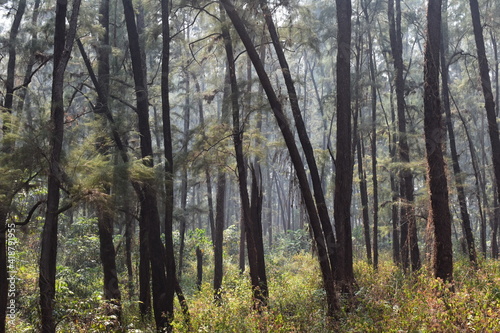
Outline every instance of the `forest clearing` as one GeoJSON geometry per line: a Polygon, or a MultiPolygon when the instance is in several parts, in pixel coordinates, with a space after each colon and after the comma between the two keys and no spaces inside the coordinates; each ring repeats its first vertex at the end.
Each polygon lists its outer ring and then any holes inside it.
{"type": "Polygon", "coordinates": [[[455,0],[254,0],[1,0],[0,9],[0,332],[411,332],[500,332],[500,139],[498,120],[500,113],[499,0],[455,0]]]}

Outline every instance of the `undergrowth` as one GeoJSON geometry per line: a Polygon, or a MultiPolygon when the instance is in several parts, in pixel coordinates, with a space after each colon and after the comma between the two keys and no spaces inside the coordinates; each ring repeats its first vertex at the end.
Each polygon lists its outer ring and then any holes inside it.
{"type": "MultiPolygon", "coordinates": [[[[216,306],[211,283],[213,276],[211,257],[211,248],[208,244],[204,249],[206,253],[204,282],[198,291],[195,284],[196,262],[187,260],[184,269],[182,283],[190,311],[190,324],[188,325],[177,302],[173,325],[176,332],[244,333],[249,332],[319,332],[500,332],[500,261],[483,260],[475,270],[466,260],[458,259],[455,263],[453,287],[435,279],[425,267],[418,273],[404,274],[388,257],[381,260],[377,271],[361,259],[355,262],[355,274],[357,287],[353,297],[341,296],[342,311],[336,321],[326,321],[325,295],[316,258],[308,252],[282,249],[266,256],[270,296],[268,306],[259,312],[253,309],[248,272],[240,274],[236,257],[226,253],[224,259],[224,277],[221,303],[216,306]]],[[[106,315],[107,309],[101,295],[101,275],[97,266],[93,264],[81,265],[82,261],[75,260],[81,267],[77,270],[72,269],[75,264],[67,262],[58,267],[56,310],[57,332],[115,332],[114,319],[106,315]]],[[[39,320],[36,257],[26,251],[22,267],[18,273],[19,308],[15,324],[8,328],[8,332],[38,332],[39,320]]],[[[122,276],[122,288],[123,308],[122,321],[125,332],[154,332],[154,325],[151,318],[142,319],[138,311],[138,303],[135,297],[129,299],[122,276]]],[[[195,247],[188,244],[186,257],[191,259],[191,251],[195,247]]]]}

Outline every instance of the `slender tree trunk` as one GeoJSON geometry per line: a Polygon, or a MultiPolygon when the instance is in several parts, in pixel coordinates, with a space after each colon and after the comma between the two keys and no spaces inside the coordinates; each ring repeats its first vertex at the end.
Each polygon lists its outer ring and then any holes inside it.
{"type": "Polygon", "coordinates": [[[272,14],[269,8],[266,0],[259,0],[273,45],[279,61],[283,76],[287,89],[296,129],[300,140],[309,169],[311,177],[316,205],[321,224],[326,242],[327,250],[331,261],[332,271],[336,269],[334,264],[335,252],[335,238],[322,187],[321,179],[314,154],[314,150],[310,141],[300,108],[297,94],[295,88],[290,69],[283,50],[282,45],[272,18],[272,14]]]}
{"type": "MultiPolygon", "coordinates": [[[[181,280],[184,259],[185,237],[187,222],[187,214],[186,209],[187,205],[188,185],[188,174],[187,165],[185,164],[182,169],[181,176],[181,185],[180,202],[182,213],[182,217],[180,223],[180,239],[179,258],[178,279],[181,280]]],[[[185,104],[183,108],[184,112],[183,118],[184,122],[182,148],[182,154],[187,157],[189,140],[190,120],[190,76],[186,69],[185,81],[186,85],[185,104]]]]}
{"type": "Polygon", "coordinates": [[[429,215],[429,224],[433,226],[434,238],[432,264],[435,277],[451,282],[453,278],[453,260],[451,234],[451,216],[449,208],[447,180],[446,175],[443,148],[444,130],[442,120],[439,96],[439,72],[441,28],[441,0],[428,0],[427,29],[424,70],[424,129],[426,141],[427,168],[427,176],[429,185],[431,205],[429,215]]]}
{"type": "Polygon", "coordinates": [[[39,261],[39,279],[42,332],[46,333],[55,332],[55,322],[53,316],[55,297],[55,285],[58,223],[61,177],[61,169],[60,165],[64,132],[64,99],[63,95],[64,73],[71,54],[73,43],[75,38],[80,4],[80,0],[73,0],[72,12],[69,27],[66,32],[66,16],[68,4],[67,0],[61,0],[56,5],[55,29],[54,38],[54,51],[50,125],[51,127],[49,168],[46,215],[41,240],[41,253],[39,261]]]}
{"type": "Polygon", "coordinates": [[[229,78],[231,90],[231,103],[233,123],[233,140],[234,144],[241,205],[242,214],[242,218],[244,222],[248,257],[253,294],[256,308],[260,308],[267,305],[267,298],[265,293],[267,289],[267,281],[261,281],[261,277],[259,273],[259,262],[258,247],[255,236],[257,225],[256,221],[252,219],[254,217],[251,211],[250,200],[247,187],[247,180],[246,165],[243,153],[243,143],[242,139],[243,135],[240,125],[239,104],[239,92],[236,77],[236,71],[231,38],[229,30],[225,24],[225,15],[221,4],[222,35],[224,39],[229,72],[229,78]]]}
{"type": "Polygon", "coordinates": [[[196,283],[198,291],[201,291],[202,282],[203,278],[203,252],[198,245],[196,249],[197,267],[197,281],[196,283]]]}
{"type": "MultiPolygon", "coordinates": [[[[170,323],[173,315],[173,310],[168,309],[168,304],[171,294],[174,292],[175,284],[168,285],[166,276],[165,249],[161,241],[160,234],[160,221],[157,203],[157,198],[154,186],[151,182],[144,181],[141,185],[141,194],[140,198],[141,210],[143,217],[142,226],[148,230],[148,238],[150,253],[152,284],[153,307],[156,326],[157,330],[171,329],[170,323]]],[[[128,36],[136,94],[136,98],[138,119],[138,128],[140,135],[140,145],[143,162],[147,167],[153,167],[153,156],[150,127],[149,124],[149,103],[147,89],[145,85],[146,79],[144,76],[144,64],[142,60],[138,31],[134,16],[134,9],[131,0],[123,0],[123,4],[128,36]]]]}
{"type": "Polygon", "coordinates": [[[455,178],[456,187],[462,222],[462,228],[463,234],[467,243],[467,252],[470,261],[475,267],[477,264],[476,254],[470,218],[467,206],[466,197],[464,186],[465,182],[465,176],[462,174],[460,166],[452,120],[449,96],[449,79],[447,58],[448,56],[448,27],[446,13],[447,4],[443,4],[444,13],[442,28],[441,59],[441,75],[443,108],[446,116],[446,122],[449,140],[449,144],[452,160],[453,171],[455,178]]]}
{"type": "Polygon", "coordinates": [[[151,269],[149,260],[150,254],[150,250],[148,245],[149,233],[143,211],[141,209],[139,221],[139,260],[139,308],[142,318],[146,320],[151,313],[151,289],[150,282],[151,276],[150,269],[151,269]]]}
{"type": "MultiPolygon", "coordinates": [[[[104,286],[104,298],[110,302],[112,307],[110,314],[115,315],[121,322],[121,294],[118,283],[118,275],[116,267],[116,255],[113,243],[113,217],[106,207],[98,206],[98,225],[100,244],[100,255],[103,268],[104,278],[103,282],[104,286]]],[[[99,114],[106,114],[100,110],[104,108],[109,108],[108,102],[109,92],[110,69],[109,62],[109,52],[110,48],[109,41],[109,0],[102,0],[99,9],[99,18],[100,24],[104,31],[100,45],[98,49],[98,81],[102,94],[98,95],[95,112],[99,114]]],[[[100,148],[101,154],[109,156],[109,152],[105,144],[100,148]]],[[[107,194],[111,193],[111,188],[106,188],[107,194]]],[[[101,119],[106,123],[106,117],[101,119]]]]}
{"type": "MultiPolygon", "coordinates": [[[[377,155],[377,100],[376,77],[375,64],[373,48],[373,42],[370,28],[367,32],[368,36],[368,55],[370,75],[371,101],[371,136],[370,141],[371,145],[372,171],[373,197],[373,265],[376,270],[378,267],[378,214],[379,210],[378,195],[377,155]]],[[[363,8],[366,23],[369,25],[371,24],[368,12],[368,5],[364,3],[363,8]]]]}
{"type": "Polygon", "coordinates": [[[217,183],[215,227],[214,260],[214,285],[215,299],[218,303],[221,299],[221,291],[223,275],[223,236],[225,213],[225,202],[226,176],[221,170],[219,173],[217,183]]]}
{"type": "Polygon", "coordinates": [[[262,62],[245,27],[234,6],[227,0],[220,0],[240,37],[246,49],[267,96],[272,110],[287,146],[292,161],[307,210],[309,215],[310,223],[318,249],[318,257],[322,273],[324,286],[326,291],[329,317],[334,317],[339,308],[337,297],[335,292],[333,274],[326,246],[325,239],[314,200],[311,192],[309,186],[303,163],[292,133],[283,111],[283,108],[272,86],[269,78],[262,64],[262,62]]]}
{"type": "Polygon", "coordinates": [[[410,161],[410,155],[406,127],[406,106],[404,96],[405,83],[404,82],[403,72],[404,68],[402,54],[401,10],[400,5],[400,0],[395,0],[396,10],[394,14],[394,0],[389,0],[388,10],[391,45],[395,71],[395,85],[397,105],[399,140],[398,148],[400,161],[404,164],[399,176],[400,182],[401,209],[400,219],[401,247],[401,260],[404,269],[408,269],[411,261],[412,270],[417,270],[421,267],[417,240],[416,223],[413,204],[414,194],[413,176],[411,171],[407,165],[410,161]]]}
{"type": "MultiPolygon", "coordinates": [[[[217,180],[216,206],[215,211],[214,260],[214,299],[219,305],[222,298],[221,291],[223,276],[223,236],[224,224],[226,216],[226,174],[221,170],[219,170],[217,180]]],[[[229,78],[226,72],[226,74],[222,102],[221,123],[227,124],[229,113],[229,98],[230,90],[228,82],[229,78]]]]}
{"type": "Polygon", "coordinates": [[[489,69],[481,23],[478,1],[476,0],[470,0],[470,6],[478,59],[481,82],[483,92],[488,123],[488,129],[491,145],[495,184],[498,193],[500,193],[500,140],[498,127],[496,117],[495,103],[489,73],[489,69]]]}
{"type": "Polygon", "coordinates": [[[357,144],[356,144],[358,168],[359,183],[361,199],[362,211],[362,215],[364,235],[367,258],[368,263],[372,265],[372,257],[370,235],[369,215],[368,200],[368,193],[367,188],[366,173],[363,169],[363,165],[361,136],[362,135],[358,134],[357,144]]]}

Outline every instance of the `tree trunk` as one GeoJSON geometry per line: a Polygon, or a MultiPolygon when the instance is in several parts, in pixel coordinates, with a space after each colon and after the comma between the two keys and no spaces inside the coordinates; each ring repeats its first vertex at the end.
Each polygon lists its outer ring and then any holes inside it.
{"type": "Polygon", "coordinates": [[[335,226],[337,241],[338,275],[336,279],[342,283],[342,289],[349,292],[354,282],[352,243],[350,211],[351,207],[353,172],[351,149],[352,145],[351,122],[351,75],[350,71],[351,23],[351,16],[352,12],[350,0],[336,0],[338,32],[337,40],[338,45],[336,74],[337,78],[337,133],[335,167],[336,168],[335,179],[334,210],[335,226]]]}
{"type": "Polygon", "coordinates": [[[488,130],[490,138],[495,182],[497,193],[500,193],[500,143],[499,132],[496,117],[495,102],[490,79],[488,62],[486,54],[479,9],[478,2],[477,0],[470,0],[470,6],[476,44],[481,82],[483,92],[488,123],[488,130]]]}
{"type": "Polygon", "coordinates": [[[456,187],[462,222],[462,228],[463,234],[467,243],[467,252],[470,262],[475,266],[477,266],[476,254],[469,213],[468,211],[464,186],[465,182],[465,175],[462,174],[459,162],[459,156],[457,151],[454,130],[452,121],[449,94],[449,69],[447,61],[448,53],[448,27],[446,13],[447,5],[443,4],[444,15],[443,20],[442,29],[441,60],[441,75],[443,107],[446,115],[446,122],[449,140],[449,146],[451,154],[453,171],[455,178],[456,187]]]}
{"type": "Polygon", "coordinates": [[[449,208],[448,191],[443,150],[444,130],[442,122],[441,107],[439,97],[439,62],[441,31],[441,0],[429,0],[427,15],[427,31],[425,52],[424,73],[424,129],[426,142],[427,168],[427,175],[430,193],[430,200],[429,223],[432,227],[434,232],[434,239],[432,259],[432,265],[435,277],[451,283],[453,277],[453,259],[451,235],[451,216],[449,208]]]}
{"type": "Polygon", "coordinates": [[[269,78],[262,64],[262,62],[245,27],[234,6],[227,0],[220,0],[240,37],[246,49],[267,96],[272,110],[287,146],[297,177],[301,191],[309,216],[310,222],[318,249],[318,257],[323,278],[323,281],[327,296],[328,310],[328,316],[333,317],[339,308],[337,297],[335,292],[333,274],[325,242],[325,238],[318,215],[316,206],[311,192],[309,186],[303,163],[292,133],[283,111],[282,106],[272,86],[269,78]]]}
{"type": "Polygon", "coordinates": [[[197,279],[196,284],[198,291],[201,291],[202,282],[203,278],[203,252],[198,245],[196,249],[197,267],[197,279]]]}
{"type": "Polygon", "coordinates": [[[243,153],[243,143],[242,139],[243,135],[240,125],[239,104],[239,93],[236,75],[236,70],[231,38],[228,26],[224,25],[225,21],[225,15],[221,4],[222,35],[224,39],[227,59],[227,64],[229,71],[229,78],[231,90],[231,103],[233,123],[233,139],[235,150],[236,163],[241,206],[241,217],[244,223],[251,280],[255,307],[259,309],[263,306],[267,306],[267,299],[260,284],[261,282],[259,272],[259,257],[257,251],[256,236],[255,238],[256,228],[256,223],[252,218],[250,202],[247,186],[247,180],[246,165],[243,153]]]}
{"type": "MultiPolygon", "coordinates": [[[[182,216],[180,222],[180,241],[179,256],[178,279],[181,280],[184,260],[185,237],[187,225],[187,213],[186,209],[187,205],[188,185],[188,175],[187,164],[183,165],[181,173],[181,184],[180,203],[182,212],[182,216]]],[[[190,76],[186,69],[185,75],[186,91],[183,110],[184,111],[183,122],[184,120],[183,129],[183,136],[181,153],[185,156],[187,156],[189,139],[190,121],[190,76]]]]}
{"type": "Polygon", "coordinates": [[[69,60],[76,33],[79,9],[81,0],[73,0],[72,12],[69,26],[66,32],[66,26],[67,0],[62,0],[56,3],[56,10],[54,40],[54,51],[50,125],[51,127],[49,167],[46,216],[41,239],[41,253],[39,261],[39,278],[41,317],[42,332],[55,332],[55,322],[53,317],[55,297],[55,285],[58,223],[61,177],[60,165],[64,132],[64,99],[63,95],[64,73],[69,60]]]}
{"type": "Polygon", "coordinates": [[[174,189],[174,166],[172,142],[171,117],[169,90],[170,56],[170,27],[169,23],[170,11],[170,1],[161,1],[162,25],[162,64],[161,87],[162,111],[163,132],[165,163],[165,220],[164,224],[165,240],[165,255],[166,277],[167,291],[165,300],[167,313],[169,313],[169,320],[173,320],[174,310],[174,291],[172,286],[177,285],[175,258],[174,254],[173,229],[174,189]]]}
{"type": "Polygon", "coordinates": [[[361,136],[358,132],[358,137],[356,146],[357,154],[358,170],[360,193],[361,197],[362,213],[363,226],[365,243],[365,247],[367,256],[367,260],[370,265],[372,264],[372,251],[370,236],[370,232],[368,204],[368,197],[366,175],[365,171],[363,169],[363,165],[361,136]]]}
{"type": "MultiPolygon", "coordinates": [[[[376,270],[378,267],[378,214],[379,210],[378,195],[377,157],[377,100],[376,77],[373,43],[371,29],[368,29],[367,33],[368,35],[368,55],[370,75],[371,101],[371,136],[370,141],[371,145],[372,171],[373,197],[373,266],[376,270]]],[[[363,10],[366,22],[369,26],[371,24],[368,12],[368,4],[363,4],[363,10]]]]}
{"type": "MultiPolygon", "coordinates": [[[[152,282],[153,306],[155,321],[157,330],[171,330],[170,323],[174,312],[168,308],[168,300],[173,292],[175,285],[173,284],[167,285],[165,255],[165,249],[161,241],[160,234],[160,221],[157,203],[156,191],[154,185],[151,181],[146,181],[141,184],[141,192],[140,199],[141,209],[144,219],[141,223],[143,228],[147,228],[148,232],[148,239],[150,251],[150,255],[152,282]]],[[[136,22],[135,22],[133,5],[131,0],[123,0],[123,4],[128,36],[131,59],[135,86],[138,120],[138,129],[140,136],[140,145],[143,162],[147,167],[153,167],[153,156],[150,127],[149,124],[149,103],[147,89],[145,85],[146,79],[144,76],[144,65],[141,55],[141,50],[136,22]]]]}
{"type": "Polygon", "coordinates": [[[404,67],[402,55],[401,9],[400,6],[400,0],[396,0],[396,13],[394,13],[394,0],[389,0],[388,11],[392,54],[394,62],[395,74],[395,85],[397,104],[399,143],[398,148],[400,161],[404,164],[399,176],[400,182],[401,210],[400,218],[401,248],[401,259],[404,270],[409,269],[411,260],[412,271],[420,268],[420,260],[417,240],[416,225],[413,203],[414,195],[413,175],[408,166],[410,159],[410,155],[406,129],[406,107],[404,95],[405,84],[403,74],[404,67]]]}
{"type": "MultiPolygon", "coordinates": [[[[287,89],[290,103],[296,128],[309,169],[313,187],[314,194],[317,210],[326,242],[329,258],[335,258],[335,238],[322,187],[321,179],[314,154],[314,151],[307,132],[300,108],[297,94],[295,88],[290,69],[283,50],[282,45],[272,18],[272,14],[269,8],[266,0],[259,0],[273,45],[277,55],[287,89]]],[[[331,270],[335,270],[334,260],[331,259],[331,270]]]]}

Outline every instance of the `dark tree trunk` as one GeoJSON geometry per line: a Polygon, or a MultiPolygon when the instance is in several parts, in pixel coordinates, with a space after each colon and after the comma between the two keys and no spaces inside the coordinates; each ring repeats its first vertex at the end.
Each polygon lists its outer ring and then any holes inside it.
{"type": "Polygon", "coordinates": [[[367,258],[368,263],[372,265],[372,258],[370,234],[369,216],[368,197],[366,174],[363,169],[363,165],[361,135],[357,134],[359,135],[356,146],[357,153],[358,171],[360,192],[362,209],[362,215],[364,235],[367,258]]]}
{"type": "MultiPolygon", "coordinates": [[[[170,323],[174,312],[168,308],[168,301],[170,294],[174,293],[175,284],[168,285],[166,276],[165,249],[161,241],[160,234],[160,221],[157,203],[156,191],[152,182],[145,181],[141,185],[141,193],[140,197],[141,213],[144,219],[141,221],[142,227],[148,229],[148,242],[149,242],[152,283],[153,309],[157,330],[171,329],[170,323]]],[[[147,167],[153,167],[153,156],[150,127],[149,124],[149,104],[147,90],[145,85],[146,79],[144,76],[144,64],[142,60],[138,31],[134,16],[134,10],[131,0],[123,0],[123,4],[128,36],[129,45],[135,86],[138,120],[138,129],[140,136],[140,145],[143,162],[147,167]]]]}
{"type": "Polygon", "coordinates": [[[453,171],[455,178],[456,187],[462,222],[462,229],[467,245],[467,252],[470,261],[475,267],[477,264],[476,253],[470,218],[467,206],[466,197],[464,186],[465,182],[465,176],[462,172],[460,166],[451,114],[449,95],[449,79],[447,58],[448,56],[448,28],[446,15],[447,13],[446,8],[448,7],[443,3],[443,8],[445,17],[443,17],[442,32],[441,57],[441,75],[443,107],[446,117],[446,123],[449,140],[449,146],[451,154],[453,171]]]}
{"type": "Polygon", "coordinates": [[[227,0],[220,0],[240,37],[246,49],[267,96],[272,110],[287,146],[297,177],[305,205],[306,205],[318,250],[318,257],[325,287],[328,306],[328,316],[333,317],[339,308],[337,297],[335,292],[333,274],[326,246],[325,239],[314,200],[311,192],[309,186],[306,172],[292,133],[283,111],[283,108],[272,86],[269,78],[264,68],[261,60],[245,27],[234,6],[227,0]]]}
{"type": "Polygon", "coordinates": [[[453,278],[453,260],[451,234],[451,216],[449,208],[448,191],[443,150],[444,129],[442,121],[439,88],[439,74],[441,27],[441,0],[429,0],[427,15],[427,31],[425,52],[424,75],[424,129],[426,141],[427,169],[427,175],[430,192],[431,207],[429,213],[429,222],[434,232],[434,239],[432,259],[432,265],[435,277],[451,282],[453,278]]]}
{"type": "MultiPolygon", "coordinates": [[[[258,309],[267,305],[267,298],[261,286],[261,282],[259,272],[259,259],[255,234],[257,222],[252,219],[253,215],[251,212],[250,200],[247,187],[247,179],[246,164],[243,152],[243,135],[240,124],[239,105],[239,93],[236,75],[236,70],[231,37],[228,26],[224,25],[225,21],[225,14],[221,5],[222,35],[224,39],[229,72],[229,78],[231,90],[230,94],[233,124],[233,139],[235,150],[236,163],[241,206],[241,217],[244,223],[248,257],[253,294],[255,305],[258,309]]],[[[267,281],[262,281],[266,289],[267,287],[267,281]]]]}
{"type": "Polygon", "coordinates": [[[203,252],[198,245],[196,249],[197,267],[197,279],[196,284],[198,291],[201,291],[202,282],[203,278],[203,252]]]}
{"type": "MultiPolygon", "coordinates": [[[[128,296],[128,300],[131,301],[135,293],[134,288],[135,283],[134,282],[133,270],[132,255],[132,244],[134,236],[134,226],[132,214],[127,214],[125,217],[125,263],[127,270],[127,282],[128,296]]],[[[129,207],[126,204],[125,207],[129,207]]]]}
{"type": "Polygon", "coordinates": [[[477,0],[470,0],[470,6],[476,44],[481,82],[483,92],[488,123],[488,129],[491,145],[495,184],[498,193],[500,193],[500,142],[499,133],[496,116],[495,103],[489,73],[489,69],[481,23],[479,8],[477,0]]]}
{"type": "MultiPolygon", "coordinates": [[[[223,236],[224,224],[226,216],[226,174],[221,170],[219,170],[217,180],[216,206],[215,211],[214,260],[214,299],[219,305],[221,300],[221,291],[223,276],[223,236]]],[[[229,113],[229,97],[230,91],[228,82],[225,81],[222,102],[221,123],[227,124],[229,113]]],[[[227,74],[225,80],[228,81],[228,77],[227,74]]]]}
{"type": "Polygon", "coordinates": [[[402,265],[405,270],[409,268],[411,262],[412,270],[418,270],[420,267],[420,261],[416,233],[415,217],[413,205],[414,193],[413,180],[413,176],[411,171],[407,165],[410,161],[410,156],[406,128],[406,106],[404,96],[404,92],[405,86],[403,74],[404,68],[402,53],[401,11],[400,4],[400,0],[396,0],[396,14],[394,11],[394,0],[389,0],[388,10],[391,47],[395,71],[395,85],[397,106],[399,141],[398,149],[400,161],[404,164],[399,176],[400,182],[401,211],[400,216],[401,258],[402,265]]]}
{"type": "Polygon", "coordinates": [[[139,223],[139,243],[140,241],[139,248],[139,308],[141,315],[143,319],[147,319],[151,312],[151,296],[150,277],[151,279],[150,270],[150,263],[149,259],[150,255],[150,250],[148,245],[149,233],[147,226],[147,221],[145,221],[144,213],[141,208],[139,223]]]}
{"type": "MultiPolygon", "coordinates": [[[[162,64],[161,87],[163,134],[164,145],[165,165],[165,220],[164,224],[165,240],[165,254],[166,276],[167,291],[165,300],[167,313],[170,314],[168,319],[171,320],[174,314],[174,290],[172,286],[177,285],[175,258],[174,256],[173,227],[174,193],[174,166],[172,142],[171,119],[170,99],[169,90],[170,56],[170,29],[169,22],[170,12],[169,1],[161,1],[162,23],[162,64]]],[[[176,294],[180,295],[183,293],[179,292],[176,294]]]]}
{"type": "Polygon", "coordinates": [[[262,223],[262,212],[263,194],[261,173],[259,168],[251,168],[252,176],[250,209],[251,211],[251,219],[253,223],[253,228],[252,232],[254,236],[256,249],[259,283],[259,290],[265,300],[267,300],[269,296],[269,292],[268,287],[264,253],[264,245],[262,223]]]}
{"type": "Polygon", "coordinates": [[[103,278],[104,294],[104,299],[110,302],[111,308],[108,314],[116,316],[119,322],[121,321],[121,295],[118,282],[118,273],[116,267],[116,255],[113,243],[113,218],[107,210],[107,207],[98,207],[99,212],[98,221],[98,225],[100,245],[100,257],[103,269],[104,279],[103,278]]]}
{"type": "Polygon", "coordinates": [[[46,215],[41,240],[41,253],[39,261],[39,276],[41,319],[42,331],[46,333],[55,332],[55,322],[53,317],[55,298],[55,285],[58,223],[61,177],[60,165],[64,132],[64,101],[63,94],[64,74],[71,52],[76,33],[78,16],[81,0],[73,0],[72,12],[69,27],[66,32],[67,0],[57,1],[56,8],[54,43],[53,76],[52,87],[50,127],[51,125],[49,168],[46,215]]]}
{"type": "Polygon", "coordinates": [[[312,182],[315,200],[318,214],[325,238],[328,254],[331,259],[331,268],[333,272],[336,268],[334,264],[335,252],[335,238],[322,187],[321,179],[314,154],[313,148],[309,138],[299,105],[298,96],[296,92],[290,69],[283,50],[282,45],[272,18],[272,14],[269,8],[266,0],[259,0],[273,45],[279,61],[283,76],[287,89],[295,125],[309,169],[312,182]]]}
{"type": "Polygon", "coordinates": [[[351,122],[351,75],[350,71],[351,23],[352,8],[350,0],[336,0],[338,32],[337,39],[338,44],[336,73],[337,79],[337,133],[335,166],[336,170],[335,177],[334,213],[337,242],[338,273],[337,280],[341,282],[344,291],[350,290],[354,280],[350,208],[351,208],[353,173],[353,160],[351,150],[352,145],[351,122]]]}
{"type": "Polygon", "coordinates": [[[221,171],[219,171],[217,182],[215,226],[214,261],[214,285],[215,299],[217,302],[221,300],[221,291],[223,275],[223,236],[225,213],[225,203],[226,181],[226,175],[221,171]]]}
{"type": "MultiPolygon", "coordinates": [[[[121,295],[118,283],[118,275],[116,267],[116,257],[115,248],[113,242],[113,217],[106,207],[98,206],[98,225],[100,245],[100,256],[103,269],[104,281],[103,279],[104,291],[104,298],[110,302],[112,307],[110,313],[118,318],[119,323],[121,320],[121,295]]],[[[101,114],[106,114],[99,109],[109,108],[108,104],[110,75],[109,56],[110,45],[109,44],[109,0],[102,0],[99,9],[99,18],[100,24],[104,31],[101,42],[98,49],[98,82],[102,94],[98,95],[95,112],[101,114]]],[[[109,156],[109,152],[105,144],[100,148],[101,154],[109,156]]],[[[110,194],[110,188],[106,188],[106,192],[110,194]]],[[[106,117],[102,120],[106,123],[106,117]]]]}
{"type": "MultiPolygon", "coordinates": [[[[181,173],[181,184],[180,203],[182,212],[182,216],[180,222],[180,241],[179,256],[178,279],[181,280],[184,260],[185,237],[187,225],[187,214],[186,209],[187,205],[188,185],[188,173],[187,164],[183,165],[181,173]]],[[[183,127],[182,154],[187,157],[189,140],[190,120],[190,76],[186,69],[185,75],[186,91],[183,110],[184,111],[183,120],[184,122],[183,127]]]]}
{"type": "MultiPolygon", "coordinates": [[[[370,28],[367,32],[368,36],[368,55],[370,75],[371,101],[371,139],[370,137],[371,148],[372,166],[371,164],[372,172],[373,196],[373,266],[376,270],[378,267],[378,214],[379,210],[378,195],[377,157],[377,100],[376,77],[375,64],[373,48],[373,42],[370,28]]],[[[368,12],[368,4],[363,4],[363,10],[366,23],[370,25],[371,24],[368,12]]]]}

